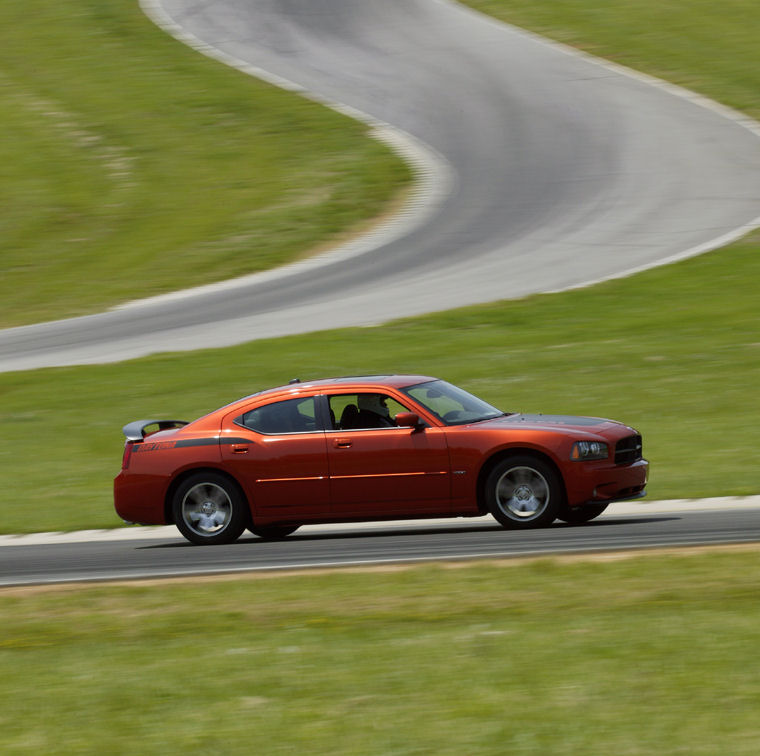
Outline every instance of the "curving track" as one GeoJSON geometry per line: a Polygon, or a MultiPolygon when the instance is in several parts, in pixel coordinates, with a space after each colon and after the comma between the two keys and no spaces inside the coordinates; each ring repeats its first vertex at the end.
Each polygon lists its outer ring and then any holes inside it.
{"type": "Polygon", "coordinates": [[[155,352],[225,345],[270,336],[348,325],[379,323],[394,317],[581,285],[713,248],[760,221],[760,143],[755,125],[743,125],[722,110],[610,66],[590,60],[442,0],[143,0],[144,7],[172,33],[227,62],[363,112],[371,123],[392,124],[396,142],[405,144],[426,167],[425,192],[400,225],[317,263],[141,303],[100,315],[0,331],[0,370],[16,370],[55,365],[113,361],[155,352]]]}

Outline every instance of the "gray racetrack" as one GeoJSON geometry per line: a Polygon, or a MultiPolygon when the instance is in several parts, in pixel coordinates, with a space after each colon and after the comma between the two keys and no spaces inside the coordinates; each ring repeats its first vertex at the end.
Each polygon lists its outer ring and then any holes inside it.
{"type": "Polygon", "coordinates": [[[575,286],[706,249],[757,222],[760,211],[760,141],[756,132],[716,110],[555,47],[444,0],[144,0],[144,6],[188,39],[201,40],[241,64],[258,67],[401,130],[404,142],[418,145],[419,159],[429,166],[427,196],[418,198],[422,214],[408,217],[403,236],[353,250],[353,258],[262,277],[88,317],[0,331],[0,369],[7,371],[53,365],[112,361],[156,352],[224,345],[265,337],[341,326],[377,323],[400,316],[575,286]]]}
{"type": "Polygon", "coordinates": [[[714,507],[692,512],[686,507],[614,504],[600,519],[579,527],[555,523],[551,528],[528,531],[505,531],[490,518],[345,526],[308,526],[281,542],[266,542],[247,534],[238,542],[226,546],[196,547],[189,544],[172,528],[159,528],[159,538],[148,528],[137,528],[128,534],[135,537],[112,539],[106,536],[67,543],[66,536],[54,537],[44,544],[27,544],[24,537],[9,541],[0,537],[0,586],[103,580],[117,580],[292,569],[304,569],[495,558],[533,557],[543,555],[727,544],[757,543],[760,538],[760,504],[749,502],[738,506],[716,502],[714,507]]]}

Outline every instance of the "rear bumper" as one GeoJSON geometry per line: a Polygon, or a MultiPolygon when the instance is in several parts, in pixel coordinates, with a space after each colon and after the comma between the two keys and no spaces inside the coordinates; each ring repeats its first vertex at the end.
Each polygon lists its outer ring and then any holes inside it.
{"type": "Polygon", "coordinates": [[[114,505],[117,515],[126,522],[147,525],[154,525],[167,524],[164,512],[164,497],[163,493],[165,486],[163,479],[158,479],[154,476],[137,475],[123,471],[114,480],[114,505]]]}

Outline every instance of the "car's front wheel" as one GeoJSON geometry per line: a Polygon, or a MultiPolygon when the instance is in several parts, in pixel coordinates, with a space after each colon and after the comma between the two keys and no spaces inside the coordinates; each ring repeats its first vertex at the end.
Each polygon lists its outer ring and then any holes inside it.
{"type": "Polygon", "coordinates": [[[550,465],[537,458],[526,456],[515,456],[499,461],[487,477],[485,493],[488,509],[497,521],[507,528],[522,529],[542,527],[550,525],[556,517],[562,503],[562,487],[558,475],[550,465]]]}
{"type": "Polygon", "coordinates": [[[237,539],[246,527],[247,521],[247,507],[243,496],[235,484],[224,476],[210,472],[195,474],[184,481],[178,488],[173,497],[173,509],[174,521],[178,529],[187,540],[195,544],[219,544],[230,543],[237,539]]]}

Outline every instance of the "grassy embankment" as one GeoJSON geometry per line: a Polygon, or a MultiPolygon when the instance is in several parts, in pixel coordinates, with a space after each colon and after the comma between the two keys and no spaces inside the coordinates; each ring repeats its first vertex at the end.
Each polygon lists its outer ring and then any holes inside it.
{"type": "Polygon", "coordinates": [[[207,59],[167,36],[142,14],[135,0],[37,0],[0,4],[0,208],[0,328],[96,311],[120,302],[249,273],[292,260],[363,225],[392,205],[409,178],[408,168],[384,146],[366,137],[366,126],[207,59]]]}
{"type": "Polygon", "coordinates": [[[0,748],[4,754],[171,754],[175,753],[274,754],[576,754],[755,754],[760,736],[760,670],[756,650],[760,612],[757,555],[730,553],[563,564],[546,560],[520,565],[483,565],[454,569],[430,566],[405,571],[251,579],[152,586],[103,587],[0,593],[3,630],[0,640],[0,748]]]}
{"type": "MultiPolygon", "coordinates": [[[[6,532],[118,525],[109,503],[110,479],[117,470],[122,440],[118,428],[131,419],[155,414],[192,418],[235,397],[291,378],[363,372],[404,371],[427,372],[460,383],[506,409],[610,415],[642,429],[652,466],[651,497],[682,497],[756,493],[760,488],[760,424],[757,417],[757,388],[760,383],[760,309],[756,292],[760,273],[760,236],[757,232],[738,244],[693,260],[586,290],[502,303],[401,322],[381,328],[348,330],[250,344],[226,350],[156,357],[117,365],[1,375],[3,444],[0,448],[2,487],[11,501],[25,502],[6,511],[0,528],[6,532]]],[[[743,15],[696,1],[672,7],[655,31],[651,6],[616,4],[617,14],[602,14],[605,23],[592,24],[584,14],[568,12],[583,5],[556,2],[535,6],[513,3],[509,9],[521,23],[540,22],[549,6],[558,25],[567,24],[566,37],[614,57],[614,49],[625,50],[625,61],[685,83],[712,96],[760,116],[760,8],[742,5],[743,15]],[[702,36],[716,25],[731,44],[718,37],[705,57],[702,36]],[[668,57],[674,48],[681,52],[677,62],[668,57]]],[[[202,60],[197,64],[214,69],[216,64],[202,60]]]]}

